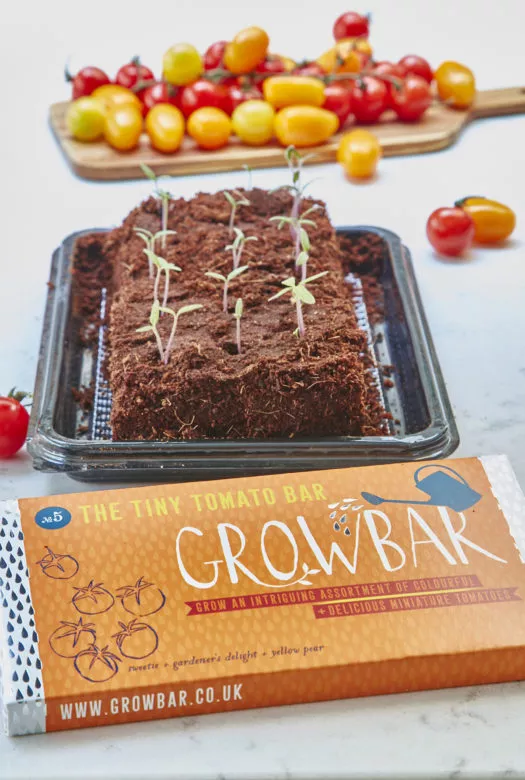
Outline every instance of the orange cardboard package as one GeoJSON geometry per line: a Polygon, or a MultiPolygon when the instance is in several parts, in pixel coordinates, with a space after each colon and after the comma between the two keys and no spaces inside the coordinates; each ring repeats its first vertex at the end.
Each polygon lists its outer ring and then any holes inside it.
{"type": "Polygon", "coordinates": [[[0,502],[0,691],[5,732],[12,735],[265,706],[525,678],[525,500],[506,457],[491,456],[461,460],[347,469],[87,493],[0,502]]]}

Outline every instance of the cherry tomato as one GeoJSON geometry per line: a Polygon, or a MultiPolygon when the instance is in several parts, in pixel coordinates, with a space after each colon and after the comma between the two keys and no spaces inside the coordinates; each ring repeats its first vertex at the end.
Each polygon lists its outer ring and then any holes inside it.
{"type": "Polygon", "coordinates": [[[247,73],[255,69],[266,58],[269,44],[269,38],[266,32],[258,27],[250,27],[243,30],[236,35],[232,42],[227,44],[224,55],[224,64],[226,69],[236,75],[247,73]]]}
{"type": "Polygon", "coordinates": [[[441,64],[435,72],[434,77],[436,81],[438,92],[440,99],[455,108],[468,108],[474,100],[476,93],[476,86],[474,74],[469,68],[459,63],[451,61],[448,61],[441,64]]]}
{"type": "Polygon", "coordinates": [[[399,119],[406,122],[417,121],[425,112],[431,104],[432,98],[429,84],[422,77],[409,75],[405,80],[401,89],[392,88],[391,93],[392,105],[399,119]]]}
{"type": "Polygon", "coordinates": [[[213,83],[204,79],[201,79],[183,88],[180,95],[180,107],[185,117],[188,117],[196,110],[203,107],[216,107],[228,112],[230,106],[228,89],[220,84],[213,83]]]}
{"type": "Polygon", "coordinates": [[[181,91],[172,85],[165,82],[159,82],[145,89],[142,98],[146,113],[158,104],[170,104],[180,109],[180,97],[181,91]]]}
{"type": "Polygon", "coordinates": [[[421,77],[430,84],[433,80],[434,76],[432,69],[428,61],[421,57],[416,55],[407,55],[400,60],[399,61],[398,66],[401,70],[403,76],[414,75],[421,77]]]}
{"type": "Polygon", "coordinates": [[[212,107],[204,107],[195,111],[189,118],[187,125],[187,132],[196,142],[199,146],[205,149],[217,149],[227,144],[231,133],[232,127],[230,118],[227,113],[220,109],[212,107]]]}
{"type": "Polygon", "coordinates": [[[364,123],[375,123],[388,106],[388,90],[384,82],[372,76],[364,76],[356,81],[354,87],[352,95],[352,110],[357,120],[364,123]]]}
{"type": "Polygon", "coordinates": [[[163,57],[163,73],[166,80],[170,83],[176,86],[184,86],[193,82],[199,78],[203,70],[203,65],[201,57],[195,47],[189,44],[181,43],[173,46],[166,51],[163,57]]]}
{"type": "Polygon", "coordinates": [[[294,75],[298,75],[314,77],[323,77],[326,73],[326,72],[317,61],[303,61],[295,66],[292,72],[294,75]]]}
{"type": "Polygon", "coordinates": [[[269,142],[275,133],[273,129],[274,123],[275,111],[271,105],[263,100],[249,100],[239,105],[234,111],[232,117],[233,132],[246,144],[254,146],[260,146],[269,142]]]}
{"type": "Polygon", "coordinates": [[[478,196],[471,196],[457,201],[455,205],[465,210],[473,220],[475,229],[474,236],[475,243],[490,244],[505,241],[512,233],[516,224],[516,217],[514,212],[508,207],[494,200],[478,196]]]}
{"type": "Polygon", "coordinates": [[[142,111],[142,104],[139,98],[130,90],[119,85],[110,84],[99,87],[94,91],[92,95],[103,103],[107,110],[126,105],[130,105],[142,111]]]}
{"type": "Polygon", "coordinates": [[[179,109],[172,105],[164,104],[160,104],[153,107],[149,112],[146,118],[145,127],[151,143],[152,147],[161,152],[168,153],[176,151],[180,146],[184,136],[185,126],[183,115],[179,109]]]}
{"type": "Polygon", "coordinates": [[[299,105],[322,106],[324,102],[325,87],[323,82],[319,79],[310,77],[290,75],[286,75],[276,76],[265,79],[263,83],[263,92],[265,100],[271,104],[274,108],[280,108],[292,105],[299,105]]]}
{"type": "Polygon", "coordinates": [[[461,208],[455,207],[451,208],[446,207],[435,210],[428,219],[426,229],[429,241],[438,253],[448,256],[459,256],[472,245],[475,232],[474,221],[468,213],[461,208]]]}
{"type": "Polygon", "coordinates": [[[258,73],[271,75],[288,72],[284,60],[279,56],[270,54],[254,69],[258,73]]]}
{"type": "Polygon", "coordinates": [[[258,86],[252,83],[244,84],[238,81],[228,88],[228,95],[229,99],[227,113],[232,114],[237,106],[248,100],[257,100],[262,99],[262,92],[258,86]]]}
{"type": "Polygon", "coordinates": [[[277,113],[274,124],[275,135],[280,143],[284,146],[293,145],[297,147],[304,147],[317,145],[323,143],[338,130],[339,120],[334,113],[319,107],[308,105],[292,105],[284,108],[277,113]]]}
{"type": "Polygon", "coordinates": [[[324,91],[325,99],[322,107],[336,114],[339,120],[341,129],[351,112],[352,100],[352,90],[345,85],[335,82],[326,86],[324,91]]]}
{"type": "Polygon", "coordinates": [[[375,173],[378,162],[382,154],[382,150],[379,142],[375,135],[364,129],[356,129],[345,134],[342,136],[337,152],[337,159],[343,166],[347,174],[353,178],[369,178],[375,173]]]}
{"type": "Polygon", "coordinates": [[[103,103],[95,97],[91,96],[87,96],[78,99],[72,102],[68,107],[66,115],[66,124],[69,131],[74,138],[80,141],[89,142],[97,140],[103,136],[105,123],[106,109],[103,103]]]}
{"type": "Polygon", "coordinates": [[[333,34],[336,41],[344,38],[353,37],[368,36],[369,32],[369,25],[370,21],[368,17],[351,11],[342,14],[336,21],[333,28],[333,34]]]}
{"type": "Polygon", "coordinates": [[[319,66],[327,73],[359,73],[362,67],[362,58],[353,39],[338,43],[333,47],[321,55],[316,61],[319,66]]]}
{"type": "Polygon", "coordinates": [[[72,100],[91,95],[96,88],[106,84],[110,84],[110,80],[106,73],[97,67],[89,66],[82,69],[73,77],[66,68],[65,73],[65,80],[72,83],[72,100]]]}
{"type": "Polygon", "coordinates": [[[143,122],[141,110],[132,105],[122,105],[112,109],[107,114],[104,131],[104,138],[112,147],[119,151],[128,151],[134,149],[138,144],[143,126],[143,122]]]}
{"type": "Polygon", "coordinates": [[[0,458],[8,458],[14,455],[23,445],[26,439],[29,421],[29,416],[27,411],[17,398],[10,395],[6,397],[0,397],[0,458]]]}
{"type": "Polygon", "coordinates": [[[371,74],[378,77],[388,77],[387,79],[383,79],[387,87],[387,108],[393,108],[393,104],[392,95],[395,90],[395,87],[391,79],[395,79],[399,80],[399,87],[404,78],[403,72],[400,66],[387,61],[381,61],[374,64],[371,74]]]}
{"type": "Polygon", "coordinates": [[[227,45],[227,41],[218,41],[209,46],[203,57],[204,70],[212,70],[222,67],[224,52],[227,45]]]}
{"type": "MultiPolygon", "coordinates": [[[[132,90],[139,82],[149,82],[155,79],[153,72],[148,67],[141,65],[138,57],[134,57],[129,63],[122,66],[116,74],[115,83],[132,90]]],[[[135,92],[140,99],[143,100],[144,89],[135,92]]]]}

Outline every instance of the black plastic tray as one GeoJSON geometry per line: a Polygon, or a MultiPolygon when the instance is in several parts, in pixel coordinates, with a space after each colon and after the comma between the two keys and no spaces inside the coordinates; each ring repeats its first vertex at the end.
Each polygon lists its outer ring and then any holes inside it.
{"type": "Polygon", "coordinates": [[[393,387],[386,387],[380,370],[373,373],[387,408],[397,422],[390,435],[362,437],[322,437],[292,440],[217,440],[150,442],[112,442],[108,425],[111,397],[100,368],[100,356],[104,348],[104,328],[100,331],[98,350],[88,350],[80,344],[78,334],[80,322],[73,312],[70,267],[73,248],[77,238],[97,229],[86,230],[67,237],[53,255],[30,427],[28,448],[37,470],[66,472],[79,480],[136,481],[184,480],[349,466],[446,457],[458,446],[459,439],[446,390],[422,306],[409,253],[395,234],[379,228],[360,226],[338,228],[338,234],[356,235],[372,231],[385,241],[386,256],[380,280],[384,292],[385,316],[383,322],[371,325],[353,276],[358,318],[369,335],[370,346],[378,364],[394,366],[393,387]],[[78,435],[80,413],[71,389],[95,383],[95,406],[88,423],[88,435],[78,435]]]}

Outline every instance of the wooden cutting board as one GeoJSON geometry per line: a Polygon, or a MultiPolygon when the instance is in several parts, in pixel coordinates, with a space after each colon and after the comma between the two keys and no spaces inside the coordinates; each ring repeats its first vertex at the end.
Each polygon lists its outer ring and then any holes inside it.
{"type": "MultiPolygon", "coordinates": [[[[105,142],[83,143],[74,140],[66,129],[65,118],[68,102],[61,102],[50,106],[50,125],[74,172],[81,177],[93,180],[120,180],[143,177],[139,163],[146,163],[159,175],[183,175],[238,170],[247,164],[253,168],[278,167],[285,164],[282,147],[272,144],[262,147],[249,147],[233,140],[228,146],[220,150],[209,152],[198,149],[190,138],[186,138],[181,149],[175,153],[166,155],[153,151],[144,135],[138,148],[132,152],[120,153],[113,150],[105,142]]],[[[473,119],[525,112],[525,87],[480,91],[473,106],[467,111],[458,111],[442,105],[433,105],[420,122],[412,124],[399,122],[388,118],[371,128],[380,140],[386,156],[413,154],[439,150],[451,145],[465,126],[473,119]]],[[[316,148],[314,163],[334,160],[338,144],[338,135],[329,142],[316,148]]]]}

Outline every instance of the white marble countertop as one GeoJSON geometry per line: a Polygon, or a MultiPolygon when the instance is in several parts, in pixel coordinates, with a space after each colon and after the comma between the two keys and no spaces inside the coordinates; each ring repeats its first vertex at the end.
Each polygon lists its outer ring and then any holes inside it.
{"type": "MultiPolygon", "coordinates": [[[[525,488],[525,303],[525,213],[524,116],[475,122],[453,148],[437,154],[383,160],[377,181],[352,187],[336,165],[318,166],[313,192],[326,200],[335,224],[376,224],[397,231],[411,250],[424,303],[461,435],[457,456],[506,452],[525,488]],[[436,261],[425,237],[425,220],[432,210],[469,193],[486,194],[515,206],[519,222],[515,237],[504,249],[477,250],[469,261],[457,264],[436,261]]],[[[71,175],[46,126],[47,105],[68,95],[60,77],[65,58],[74,52],[73,68],[92,61],[112,69],[137,52],[156,66],[161,52],[174,41],[188,39],[203,49],[210,41],[230,36],[233,30],[254,23],[269,27],[276,49],[298,57],[329,47],[332,20],[345,8],[342,2],[282,4],[270,0],[262,5],[244,0],[152,3],[154,18],[140,19],[144,4],[129,0],[126,6],[93,0],[84,15],[63,0],[30,0],[4,11],[0,33],[0,59],[7,78],[2,92],[13,116],[0,123],[0,143],[4,153],[1,190],[3,251],[0,261],[0,388],[33,386],[50,254],[65,235],[81,228],[116,224],[150,189],[144,181],[93,185],[71,175]]],[[[365,778],[525,777],[525,684],[517,684],[372,698],[113,727],[17,739],[0,738],[0,779],[84,778],[365,778]]],[[[433,6],[413,0],[368,0],[366,6],[375,16],[372,40],[380,58],[396,58],[411,50],[427,55],[433,64],[447,58],[467,61],[476,71],[480,88],[516,85],[523,76],[523,0],[500,0],[496,10],[479,0],[445,0],[433,6]]],[[[0,465],[0,498],[76,491],[85,487],[65,477],[32,472],[30,459],[24,454],[0,465]]],[[[177,179],[171,189],[182,195],[239,184],[237,173],[177,179]]],[[[269,188],[283,181],[280,170],[256,172],[254,182],[269,188]]]]}

